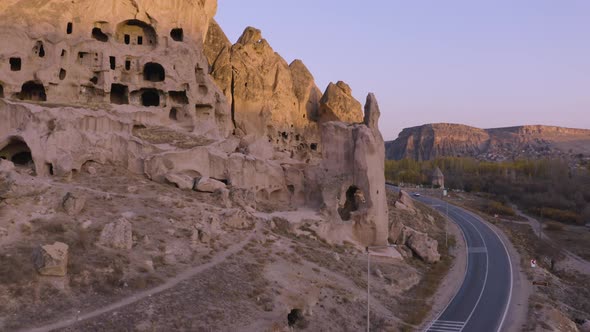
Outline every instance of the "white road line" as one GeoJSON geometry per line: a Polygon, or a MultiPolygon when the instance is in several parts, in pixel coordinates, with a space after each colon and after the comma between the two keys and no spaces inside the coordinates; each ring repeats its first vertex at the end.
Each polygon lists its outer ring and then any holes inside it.
{"type": "MultiPolygon", "coordinates": [[[[473,315],[483,295],[487,282],[489,271],[489,256],[486,252],[486,265],[484,282],[479,296],[470,314],[466,320],[466,324],[467,324],[473,315]]],[[[483,236],[476,226],[466,218],[463,218],[460,213],[457,213],[458,217],[469,223],[476,231],[482,240],[483,242],[483,247],[487,247],[486,242],[483,236]]]]}
{"type": "Polygon", "coordinates": [[[453,321],[437,320],[432,325],[427,331],[440,332],[458,332],[462,331],[463,327],[465,326],[466,322],[453,321]]]}
{"type": "Polygon", "coordinates": [[[427,327],[424,331],[428,331],[432,324],[438,320],[454,300],[457,296],[462,287],[465,282],[467,276],[467,272],[469,268],[469,264],[468,245],[465,233],[461,227],[454,219],[449,217],[449,218],[459,229],[464,241],[465,246],[466,258],[466,264],[463,277],[461,284],[457,289],[453,297],[449,301],[446,306],[442,309],[436,317],[427,327]]]}
{"type": "Polygon", "coordinates": [[[495,230],[484,221],[483,224],[491,230],[496,236],[499,239],[503,246],[509,262],[510,272],[510,285],[508,301],[507,301],[503,316],[501,321],[498,327],[497,332],[501,331],[503,325],[507,316],[508,310],[509,309],[512,295],[513,287],[513,270],[511,258],[509,254],[508,250],[503,240],[502,239],[495,230]]]}

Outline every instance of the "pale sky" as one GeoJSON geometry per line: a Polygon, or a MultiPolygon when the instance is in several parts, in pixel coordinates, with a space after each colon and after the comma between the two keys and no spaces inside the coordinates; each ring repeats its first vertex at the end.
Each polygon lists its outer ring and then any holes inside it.
{"type": "Polygon", "coordinates": [[[385,139],[395,139],[402,128],[435,122],[460,123],[485,128],[529,124],[543,124],[590,129],[590,0],[370,0],[364,1],[308,0],[219,0],[219,9],[216,18],[232,42],[236,41],[246,26],[259,28],[272,47],[288,61],[301,58],[313,74],[322,92],[329,82],[343,80],[350,85],[356,98],[364,104],[368,92],[376,93],[382,112],[380,127],[385,139]]]}

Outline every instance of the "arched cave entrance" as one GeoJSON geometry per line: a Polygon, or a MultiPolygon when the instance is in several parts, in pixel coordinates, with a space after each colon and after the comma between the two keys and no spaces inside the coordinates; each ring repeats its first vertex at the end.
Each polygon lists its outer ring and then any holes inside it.
{"type": "Polygon", "coordinates": [[[165,70],[161,64],[151,62],[145,64],[143,73],[144,75],[144,80],[154,82],[161,82],[165,80],[165,70]]]}
{"type": "Polygon", "coordinates": [[[34,170],[34,164],[31,151],[27,144],[23,140],[19,138],[14,137],[14,138],[9,139],[5,146],[0,149],[0,158],[12,161],[16,166],[25,167],[30,167],[34,170]]]}
{"type": "Polygon", "coordinates": [[[18,95],[18,99],[22,100],[39,101],[46,101],[47,98],[44,86],[40,83],[33,81],[28,81],[22,85],[20,93],[18,95]]]}
{"type": "Polygon", "coordinates": [[[141,93],[141,99],[142,105],[146,107],[155,106],[160,106],[160,96],[158,90],[154,89],[143,89],[141,93]]]}
{"type": "Polygon", "coordinates": [[[345,203],[343,207],[338,209],[338,212],[342,220],[347,221],[351,219],[351,213],[358,210],[358,203],[356,197],[357,193],[361,191],[355,186],[350,186],[346,193],[346,199],[345,203]]]}
{"type": "Polygon", "coordinates": [[[142,45],[144,44],[155,47],[157,44],[157,35],[155,29],[150,25],[142,21],[133,19],[121,23],[117,26],[116,37],[117,41],[121,43],[130,44],[142,45]]]}

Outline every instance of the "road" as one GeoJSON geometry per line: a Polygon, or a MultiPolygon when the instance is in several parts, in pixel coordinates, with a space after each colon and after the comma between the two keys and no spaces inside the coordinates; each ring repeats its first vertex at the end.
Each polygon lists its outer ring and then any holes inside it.
{"type": "MultiPolygon", "coordinates": [[[[490,226],[478,216],[463,209],[449,204],[448,209],[449,217],[459,226],[463,233],[467,244],[467,266],[463,282],[460,288],[448,305],[434,321],[428,325],[426,331],[437,332],[453,332],[464,331],[469,332],[504,331],[503,328],[511,299],[513,284],[513,274],[511,261],[506,247],[500,238],[490,226]]],[[[447,209],[446,203],[437,199],[423,196],[415,198],[421,202],[429,205],[444,214],[447,209]]]]}

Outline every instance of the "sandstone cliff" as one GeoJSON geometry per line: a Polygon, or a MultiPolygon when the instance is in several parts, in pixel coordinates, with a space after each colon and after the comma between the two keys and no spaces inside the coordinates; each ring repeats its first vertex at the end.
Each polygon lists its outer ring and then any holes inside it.
{"type": "Polygon", "coordinates": [[[386,153],[387,159],[397,160],[408,158],[419,160],[428,160],[443,156],[457,156],[472,157],[484,160],[508,160],[522,158],[560,157],[569,158],[578,155],[590,155],[590,130],[565,128],[539,125],[488,129],[481,129],[462,125],[441,123],[439,124],[430,124],[404,129],[396,140],[386,142],[386,153]]]}

